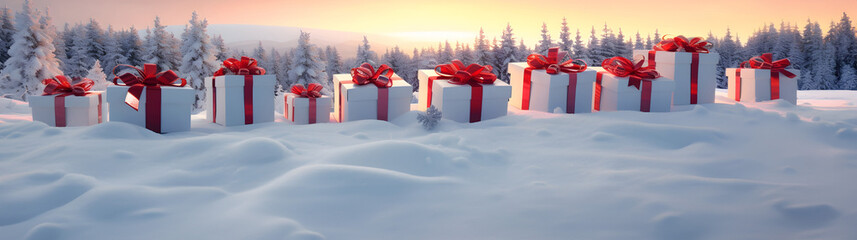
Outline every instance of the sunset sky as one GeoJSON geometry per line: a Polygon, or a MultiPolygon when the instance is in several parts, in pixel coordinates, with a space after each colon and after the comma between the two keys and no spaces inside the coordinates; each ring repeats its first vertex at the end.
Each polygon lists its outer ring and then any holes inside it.
{"type": "MultiPolygon", "coordinates": [[[[785,21],[803,26],[808,18],[819,21],[825,30],[830,21],[839,19],[844,11],[850,15],[857,14],[857,0],[831,0],[815,1],[793,0],[740,0],[671,2],[628,0],[612,0],[609,4],[598,1],[565,1],[543,0],[527,4],[523,1],[491,0],[451,1],[339,1],[329,0],[295,1],[257,0],[252,1],[218,0],[195,1],[179,0],[113,1],[107,0],[30,0],[38,8],[49,7],[56,24],[60,26],[65,23],[85,22],[91,17],[106,25],[122,28],[133,26],[143,29],[152,24],[152,20],[157,14],[165,25],[184,25],[194,10],[214,24],[247,24],[291,26],[368,33],[459,32],[449,36],[454,40],[472,41],[472,36],[461,32],[477,32],[482,26],[489,36],[499,35],[506,23],[511,23],[517,36],[523,36],[528,45],[536,44],[542,22],[547,22],[553,38],[558,38],[561,19],[567,17],[572,30],[579,28],[586,38],[592,25],[599,29],[605,23],[615,29],[622,28],[626,36],[632,36],[638,30],[645,35],[657,29],[663,34],[706,35],[711,29],[717,36],[722,35],[729,26],[735,34],[744,38],[765,23],[785,21]]],[[[19,9],[23,0],[1,0],[14,11],[19,9]]]]}

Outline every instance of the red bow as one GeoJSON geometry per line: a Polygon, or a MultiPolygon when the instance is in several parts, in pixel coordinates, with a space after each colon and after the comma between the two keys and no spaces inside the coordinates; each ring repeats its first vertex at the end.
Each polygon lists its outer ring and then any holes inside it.
{"type": "Polygon", "coordinates": [[[602,68],[618,77],[629,77],[629,81],[628,86],[634,86],[639,90],[642,80],[650,81],[660,77],[660,74],[656,71],[654,66],[641,67],[646,60],[641,60],[635,64],[629,59],[622,57],[613,57],[602,62],[602,68]]]}
{"type": "Polygon", "coordinates": [[[709,49],[713,44],[704,40],[703,38],[699,37],[695,37],[689,40],[685,37],[681,35],[673,38],[667,38],[667,36],[664,36],[662,41],[661,41],[652,48],[656,51],[683,52],[690,52],[705,53],[709,53],[709,49]]]}
{"type": "Polygon", "coordinates": [[[394,70],[387,65],[383,63],[376,71],[370,63],[364,63],[359,67],[351,69],[352,80],[355,84],[359,85],[363,85],[371,83],[375,85],[380,88],[388,88],[393,86],[392,76],[394,75],[394,70]]]}
{"type": "MultiPolygon", "coordinates": [[[[53,78],[41,80],[46,86],[44,90],[43,95],[66,94],[72,94],[76,96],[82,96],[86,95],[86,92],[90,90],[95,82],[87,78],[83,78],[78,82],[74,84],[71,84],[66,77],[61,75],[58,75],[53,78]]],[[[73,78],[73,80],[78,80],[78,78],[73,78]]]]}
{"type": "Polygon", "coordinates": [[[323,87],[321,84],[315,83],[311,83],[306,87],[303,86],[305,85],[299,84],[293,85],[290,90],[293,93],[301,97],[308,98],[318,98],[322,97],[321,91],[323,87]]]}
{"type": "Polygon", "coordinates": [[[116,71],[120,66],[129,67],[137,71],[125,73],[113,79],[113,84],[121,86],[128,86],[130,87],[126,96],[125,102],[135,110],[139,110],[139,100],[144,88],[149,87],[157,87],[164,86],[181,87],[185,86],[187,82],[186,79],[179,78],[177,74],[171,70],[161,72],[157,72],[157,65],[153,64],[144,64],[143,70],[133,66],[127,65],[118,65],[112,70],[115,76],[116,71]],[[180,84],[176,85],[176,81],[181,80],[180,84]],[[120,85],[119,81],[123,82],[120,85]]]}
{"type": "Polygon", "coordinates": [[[559,72],[574,73],[582,72],[587,69],[587,65],[583,60],[570,59],[561,63],[559,62],[564,56],[567,53],[563,51],[559,51],[559,48],[550,48],[547,57],[540,54],[532,54],[527,57],[527,62],[529,66],[535,69],[545,69],[548,74],[558,74],[559,72]],[[582,62],[582,65],[574,64],[574,61],[578,61],[582,62]]]}
{"type": "Polygon", "coordinates": [[[237,75],[264,75],[266,71],[264,68],[257,66],[258,63],[256,59],[244,56],[242,56],[240,60],[234,58],[230,58],[222,62],[223,67],[218,70],[214,73],[214,76],[220,76],[225,75],[229,73],[237,75]]]}
{"type": "Polygon", "coordinates": [[[786,58],[775,61],[773,61],[773,57],[772,53],[765,53],[760,56],[754,57],[747,61],[741,63],[741,68],[765,69],[769,69],[773,73],[781,73],[790,78],[796,77],[797,76],[793,73],[784,69],[790,65],[790,60],[786,58]]]}
{"type": "Polygon", "coordinates": [[[475,63],[465,66],[462,61],[456,59],[449,64],[443,64],[435,67],[435,72],[439,75],[436,79],[447,79],[449,83],[460,85],[467,84],[471,81],[482,84],[491,84],[498,78],[490,71],[494,70],[492,66],[488,65],[483,66],[475,63]]]}

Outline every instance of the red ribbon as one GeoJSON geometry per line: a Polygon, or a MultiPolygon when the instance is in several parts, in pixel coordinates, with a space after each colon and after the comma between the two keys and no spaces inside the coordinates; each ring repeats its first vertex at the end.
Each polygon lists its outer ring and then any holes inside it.
{"type": "MultiPolygon", "coordinates": [[[[322,97],[321,91],[323,87],[321,84],[315,83],[311,83],[305,88],[304,85],[300,84],[293,85],[290,90],[292,93],[296,94],[296,97],[309,98],[309,117],[308,124],[316,123],[317,108],[317,104],[316,99],[322,97]]],[[[294,110],[294,104],[291,109],[291,121],[294,122],[294,110]]],[[[285,107],[288,109],[288,106],[285,107]]]]}
{"type": "Polygon", "coordinates": [[[741,68],[764,69],[770,70],[771,78],[771,100],[779,99],[780,91],[780,84],[779,77],[780,73],[789,78],[795,78],[796,74],[784,69],[790,65],[790,60],[786,58],[775,61],[774,62],[772,53],[765,53],[760,56],[753,57],[749,60],[741,63],[741,68]]]}
{"type": "MultiPolygon", "coordinates": [[[[256,59],[244,56],[242,56],[240,60],[234,58],[230,58],[223,61],[221,68],[214,73],[215,77],[229,74],[234,75],[244,75],[244,108],[245,124],[252,124],[254,120],[253,115],[253,75],[263,75],[267,72],[264,68],[257,66],[258,63],[256,59]]],[[[215,80],[212,78],[213,97],[212,95],[213,115],[212,121],[216,123],[216,108],[217,104],[216,99],[216,89],[215,80]]]]}
{"type": "Polygon", "coordinates": [[[682,52],[709,53],[709,48],[713,46],[713,44],[704,40],[703,38],[699,37],[695,37],[689,40],[685,37],[681,35],[671,38],[664,36],[662,41],[652,47],[654,51],[682,52]]]}
{"type": "Polygon", "coordinates": [[[690,80],[690,104],[698,104],[698,86],[700,57],[699,56],[700,53],[709,53],[709,49],[714,45],[711,43],[706,41],[700,37],[695,37],[689,40],[685,37],[680,35],[679,36],[671,38],[664,36],[662,41],[657,44],[653,47],[654,51],[649,51],[648,66],[656,66],[655,55],[655,51],[682,52],[687,52],[692,53],[690,80]]]}
{"type": "Polygon", "coordinates": [[[46,85],[43,95],[52,95],[59,94],[54,99],[55,122],[55,126],[60,127],[67,127],[67,121],[65,103],[65,97],[74,95],[75,96],[98,95],[98,104],[97,108],[98,116],[98,123],[102,123],[102,99],[100,93],[92,93],[88,92],[94,84],[94,81],[87,78],[73,78],[72,80],[78,82],[72,85],[65,76],[58,75],[50,79],[43,79],[42,83],[46,85]]]}
{"type": "MultiPolygon", "coordinates": [[[[387,121],[388,119],[389,93],[388,89],[393,86],[393,80],[403,80],[400,78],[393,78],[395,71],[387,65],[383,64],[376,70],[370,63],[363,63],[360,67],[352,68],[351,72],[352,80],[348,81],[343,81],[337,82],[336,88],[339,89],[339,84],[349,84],[366,85],[371,83],[375,85],[378,91],[377,108],[377,119],[387,121]]],[[[339,113],[339,121],[342,121],[343,117],[342,104],[342,98],[340,95],[338,105],[340,110],[339,113]]]]}
{"type": "MultiPolygon", "coordinates": [[[[613,57],[602,62],[602,66],[607,72],[619,77],[629,77],[629,81],[627,86],[633,86],[642,91],[640,109],[644,112],[649,112],[651,104],[651,95],[652,81],[660,77],[660,74],[656,71],[654,66],[649,66],[643,67],[644,60],[640,60],[635,64],[629,59],[622,57],[613,57]]],[[[598,72],[596,78],[596,83],[595,96],[596,100],[595,105],[595,110],[600,110],[601,96],[601,85],[603,72],[598,72]]]]}
{"type": "Polygon", "coordinates": [[[153,64],[144,64],[143,70],[133,66],[127,65],[118,65],[112,70],[115,76],[119,67],[128,67],[137,71],[125,73],[114,78],[113,83],[120,86],[129,86],[125,101],[127,105],[138,111],[140,98],[145,88],[147,96],[146,109],[146,128],[159,133],[161,132],[161,86],[176,87],[184,87],[187,83],[186,79],[179,78],[177,74],[171,70],[167,70],[162,72],[157,72],[157,65],[153,64]],[[180,79],[181,83],[177,83],[180,79]]]}
{"type": "Polygon", "coordinates": [[[559,48],[550,48],[547,56],[539,54],[532,54],[527,57],[527,62],[529,67],[525,68],[523,80],[522,110],[529,110],[531,94],[531,87],[532,83],[531,76],[533,70],[544,69],[549,74],[567,73],[569,76],[569,84],[567,98],[567,113],[573,113],[574,109],[573,105],[576,92],[577,73],[585,71],[588,65],[582,60],[570,59],[564,62],[560,62],[567,53],[564,51],[559,51],[559,48]],[[575,64],[575,61],[582,62],[583,65],[575,64]],[[568,103],[571,103],[570,108],[568,103]]]}

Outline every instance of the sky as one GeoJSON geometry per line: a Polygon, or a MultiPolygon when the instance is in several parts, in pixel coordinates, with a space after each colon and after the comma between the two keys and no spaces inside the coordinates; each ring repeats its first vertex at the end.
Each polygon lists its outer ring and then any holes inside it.
{"type": "MultiPolygon", "coordinates": [[[[224,0],[131,0],[30,0],[36,8],[48,7],[57,24],[85,22],[91,17],[103,24],[121,28],[134,26],[141,30],[151,25],[155,16],[160,16],[164,25],[185,25],[189,19],[192,11],[196,11],[211,24],[245,24],[291,26],[365,33],[380,33],[404,36],[444,38],[437,35],[445,33],[453,40],[471,41],[481,26],[489,37],[499,36],[506,24],[512,24],[514,35],[524,38],[528,45],[534,45],[540,38],[541,25],[545,21],[554,40],[558,38],[562,18],[566,16],[572,31],[579,28],[585,40],[593,26],[599,31],[605,23],[615,30],[621,28],[626,36],[632,36],[639,30],[644,36],[657,29],[663,34],[694,36],[706,36],[710,30],[717,36],[723,36],[727,27],[743,39],[764,24],[773,23],[778,26],[783,21],[803,26],[808,18],[818,21],[825,30],[831,21],[838,21],[844,12],[853,17],[857,12],[857,0],[825,0],[812,2],[803,0],[740,0],[669,2],[630,0],[613,0],[608,3],[597,1],[566,1],[544,0],[527,4],[523,1],[491,0],[450,1],[443,0],[429,1],[420,0],[402,1],[345,1],[329,0],[295,1],[262,0],[246,1],[224,0]]],[[[21,9],[22,0],[0,0],[3,4],[15,10],[21,9]]]]}

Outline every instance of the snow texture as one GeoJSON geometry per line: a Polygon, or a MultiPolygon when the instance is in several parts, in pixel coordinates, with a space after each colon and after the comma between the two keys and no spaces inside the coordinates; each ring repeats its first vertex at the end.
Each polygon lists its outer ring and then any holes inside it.
{"type": "Polygon", "coordinates": [[[159,135],[134,125],[112,122],[86,127],[53,128],[30,120],[25,102],[0,99],[0,239],[640,239],[857,239],[857,195],[852,186],[857,178],[857,94],[852,91],[800,91],[797,106],[778,101],[739,104],[726,98],[726,91],[718,90],[716,104],[681,106],[671,113],[609,112],[570,115],[509,110],[509,116],[470,124],[442,120],[434,132],[425,132],[413,111],[389,122],[374,120],[292,126],[279,115],[277,122],[225,128],[208,122],[204,113],[193,115],[192,131],[159,135]]]}

